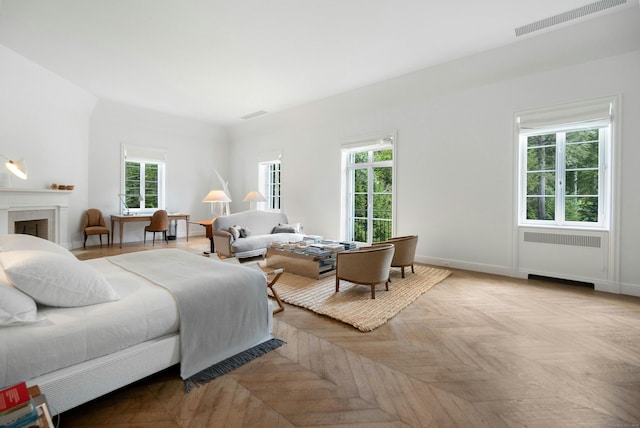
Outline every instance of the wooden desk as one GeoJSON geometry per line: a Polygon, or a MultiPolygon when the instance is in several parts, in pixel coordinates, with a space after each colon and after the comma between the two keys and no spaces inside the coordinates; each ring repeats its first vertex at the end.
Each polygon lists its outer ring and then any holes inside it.
{"type": "Polygon", "coordinates": [[[214,243],[213,238],[212,227],[213,219],[211,220],[198,220],[193,222],[194,224],[198,224],[206,228],[206,233],[205,231],[206,237],[210,239],[210,253],[213,254],[215,253],[214,243]]]}
{"type": "MultiPolygon", "coordinates": [[[[123,229],[124,223],[131,222],[150,222],[152,215],[111,215],[112,244],[114,244],[115,238],[114,227],[114,223],[117,222],[119,223],[119,244],[120,248],[122,247],[123,229]]],[[[188,242],[189,236],[189,221],[190,215],[179,213],[175,214],[169,214],[168,216],[169,220],[184,220],[186,227],[186,238],[188,242]]]]}

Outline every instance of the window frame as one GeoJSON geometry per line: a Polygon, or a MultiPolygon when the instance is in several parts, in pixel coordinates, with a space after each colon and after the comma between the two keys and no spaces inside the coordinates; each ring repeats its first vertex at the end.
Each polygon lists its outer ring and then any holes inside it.
{"type": "Polygon", "coordinates": [[[259,169],[258,173],[259,177],[259,188],[261,192],[266,198],[266,202],[260,202],[256,205],[258,209],[274,212],[280,212],[282,209],[282,163],[280,158],[275,160],[263,161],[259,162],[259,169]],[[277,176],[277,179],[274,179],[274,172],[277,176]],[[272,170],[277,166],[277,171],[272,170]]]}
{"type": "Polygon", "coordinates": [[[391,202],[390,237],[396,236],[397,181],[396,176],[397,166],[397,144],[395,132],[346,141],[341,145],[343,177],[342,184],[342,227],[341,236],[346,240],[353,241],[355,225],[354,200],[355,171],[359,169],[368,169],[367,208],[367,241],[360,243],[369,245],[373,243],[373,223],[375,219],[373,215],[374,206],[373,201],[374,196],[373,185],[374,175],[372,170],[376,167],[390,167],[392,180],[391,187],[391,202]],[[374,161],[372,157],[374,152],[388,149],[392,150],[392,159],[384,161],[374,161]],[[367,162],[355,163],[349,161],[353,154],[367,152],[368,156],[367,162]]]}
{"type": "Polygon", "coordinates": [[[612,198],[612,188],[613,172],[611,168],[613,153],[615,122],[615,98],[609,97],[603,99],[599,99],[536,110],[516,114],[516,135],[518,159],[517,168],[518,189],[517,194],[517,226],[538,226],[543,227],[600,230],[610,230],[613,209],[612,198]],[[599,130],[598,165],[598,221],[594,222],[566,220],[566,141],[566,133],[597,128],[599,130]],[[556,143],[555,164],[553,170],[555,174],[555,218],[551,220],[527,219],[527,182],[528,166],[527,162],[528,146],[527,137],[547,134],[556,134],[556,143]],[[534,126],[522,126],[522,116],[526,117],[525,121],[534,126]],[[606,107],[607,114],[602,113],[606,107]]]}
{"type": "MultiPolygon", "coordinates": [[[[128,213],[133,214],[141,214],[152,213],[160,209],[166,209],[166,168],[167,150],[122,144],[121,151],[121,202],[126,201],[126,179],[127,163],[134,163],[139,164],[141,169],[140,180],[139,206],[135,207],[128,206],[128,213]],[[146,199],[145,190],[145,178],[144,167],[150,164],[157,165],[158,169],[158,182],[157,207],[151,207],[147,208],[145,203],[146,199]]],[[[120,203],[121,214],[125,215],[123,203],[120,203]]]]}

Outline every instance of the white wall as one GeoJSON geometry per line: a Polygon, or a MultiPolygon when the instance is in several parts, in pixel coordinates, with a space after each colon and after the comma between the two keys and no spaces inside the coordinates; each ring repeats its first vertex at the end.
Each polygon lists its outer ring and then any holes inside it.
{"type": "Polygon", "coordinates": [[[79,239],[81,216],[87,204],[88,194],[88,170],[87,165],[89,129],[89,118],[97,100],[94,96],[5,47],[0,44],[0,154],[11,157],[24,158],[28,169],[28,180],[23,181],[13,177],[12,184],[13,188],[36,189],[47,189],[51,183],[76,185],[69,199],[69,237],[60,237],[60,243],[67,243],[79,239]]]}
{"type": "MultiPolygon", "coordinates": [[[[101,209],[106,216],[119,213],[120,202],[119,198],[121,170],[120,149],[122,143],[141,146],[162,148],[168,151],[166,174],[166,206],[168,211],[188,213],[192,220],[207,219],[211,218],[210,206],[201,201],[211,188],[220,188],[220,184],[214,173],[213,167],[225,178],[228,170],[228,155],[225,129],[193,120],[101,100],[97,105],[91,118],[89,156],[89,206],[101,209]]],[[[125,224],[124,242],[143,241],[144,222],[125,224]]],[[[197,225],[190,225],[189,235],[204,235],[204,228],[197,225]]],[[[180,221],[178,225],[178,237],[185,236],[184,222],[180,221]]]]}
{"type": "Polygon", "coordinates": [[[283,150],[283,209],[291,221],[302,221],[306,232],[337,239],[340,229],[340,142],[362,135],[397,130],[397,235],[417,233],[420,237],[416,258],[421,261],[507,275],[515,274],[514,239],[514,162],[513,113],[520,110],[618,94],[623,98],[621,175],[623,184],[619,194],[621,205],[619,228],[622,236],[619,243],[620,281],[624,293],[640,295],[640,267],[638,263],[640,222],[638,196],[639,170],[635,164],[639,158],[640,72],[639,12],[634,9],[632,16],[611,16],[530,39],[494,51],[388,81],[235,126],[230,130],[232,175],[230,181],[246,188],[254,187],[257,153],[283,150]]]}

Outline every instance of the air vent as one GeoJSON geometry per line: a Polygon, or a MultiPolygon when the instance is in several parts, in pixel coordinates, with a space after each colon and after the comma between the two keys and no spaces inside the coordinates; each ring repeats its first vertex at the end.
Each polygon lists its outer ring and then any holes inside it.
{"type": "Polygon", "coordinates": [[[597,236],[560,234],[532,232],[524,232],[524,241],[529,242],[560,245],[564,245],[584,247],[601,248],[601,237],[597,236]]]}
{"type": "Polygon", "coordinates": [[[254,112],[241,117],[241,119],[247,120],[269,113],[263,110],[259,110],[259,111],[254,112]]]}
{"type": "Polygon", "coordinates": [[[561,14],[550,17],[522,26],[515,29],[515,35],[518,37],[556,25],[563,23],[613,7],[621,5],[626,3],[626,0],[603,0],[580,7],[561,14]]]}

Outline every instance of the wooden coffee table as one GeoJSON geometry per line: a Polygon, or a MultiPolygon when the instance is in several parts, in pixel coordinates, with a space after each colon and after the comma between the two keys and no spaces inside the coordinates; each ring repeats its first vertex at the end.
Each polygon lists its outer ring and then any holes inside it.
{"type": "Polygon", "coordinates": [[[315,255],[299,253],[291,250],[272,248],[268,248],[266,254],[266,266],[273,268],[282,268],[287,272],[316,279],[330,275],[335,273],[335,254],[323,255],[315,255]]]}

